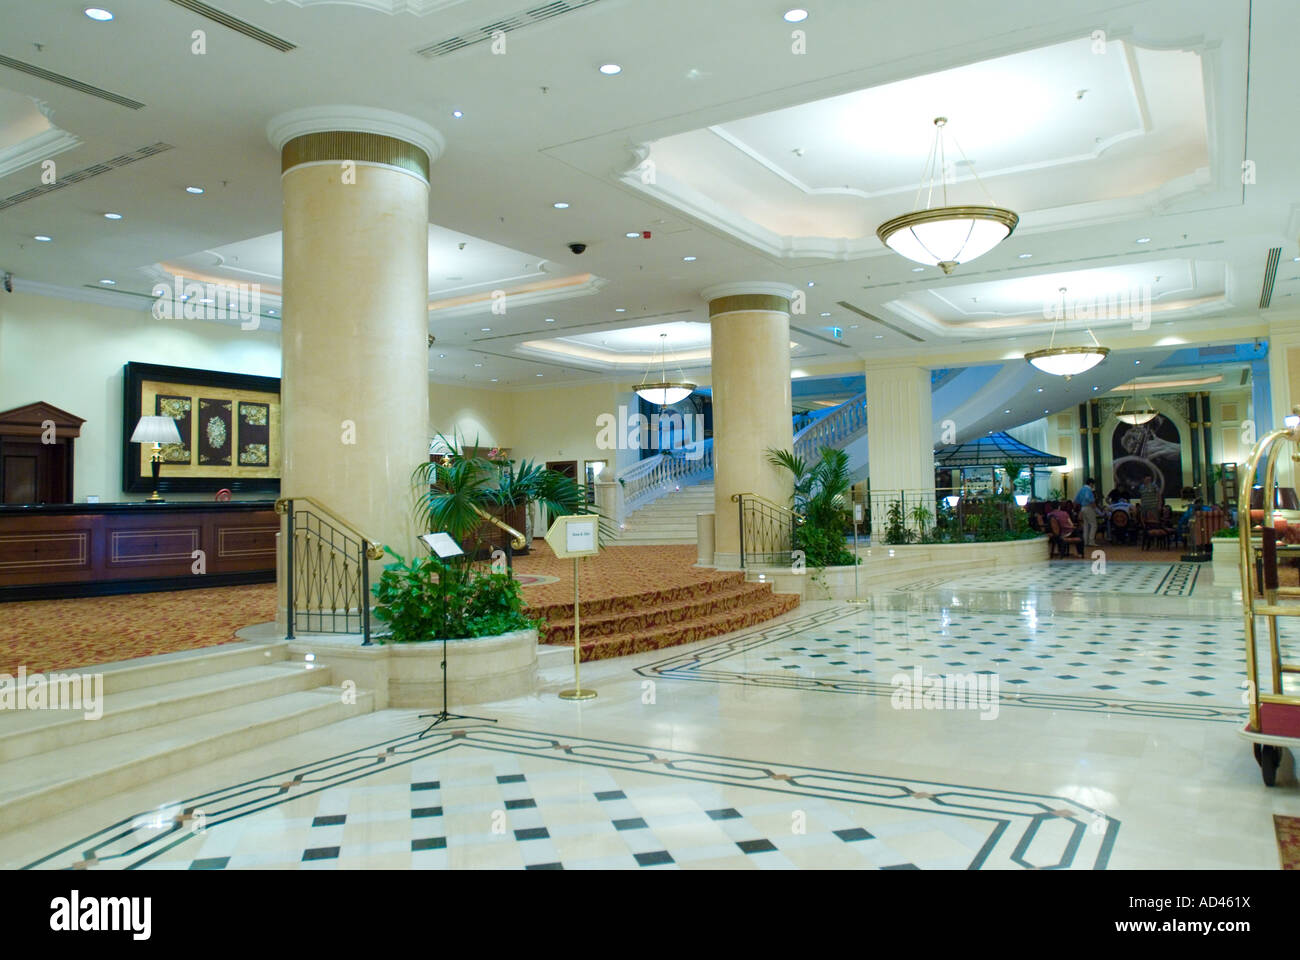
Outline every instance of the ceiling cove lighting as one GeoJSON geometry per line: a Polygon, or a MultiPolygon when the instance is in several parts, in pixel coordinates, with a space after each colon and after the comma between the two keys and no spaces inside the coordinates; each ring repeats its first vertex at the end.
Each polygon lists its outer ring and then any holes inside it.
{"type": "Polygon", "coordinates": [[[1093,346],[1055,347],[1054,342],[1058,323],[1065,315],[1065,296],[1067,288],[1061,287],[1059,291],[1061,298],[1061,305],[1056,313],[1049,348],[1026,353],[1023,358],[1038,369],[1048,374],[1064,377],[1067,381],[1073,376],[1093,368],[1107,357],[1110,349],[1100,345],[1090,328],[1086,330],[1093,342],[1093,346]]]}
{"type": "Polygon", "coordinates": [[[96,7],[87,7],[83,12],[90,19],[101,22],[107,22],[114,20],[114,14],[105,9],[96,7]]]}
{"type": "Polygon", "coordinates": [[[637,395],[648,402],[661,406],[667,406],[683,400],[695,390],[696,384],[682,379],[678,381],[668,381],[666,375],[666,333],[661,333],[661,379],[657,382],[648,382],[650,366],[648,366],[641,382],[634,390],[637,395]]]}
{"type": "MultiPolygon", "coordinates": [[[[936,128],[935,139],[924,168],[913,211],[885,222],[876,230],[880,241],[900,255],[917,263],[938,267],[950,275],[956,266],[985,254],[1011,235],[1018,223],[1018,215],[1010,210],[992,205],[982,205],[948,206],[944,128],[948,122],[946,117],[937,117],[934,122],[936,128]],[[941,188],[943,204],[937,207],[929,206],[937,185],[941,188]],[[918,209],[922,193],[929,182],[925,209],[918,209]]],[[[987,197],[988,193],[967,160],[966,165],[987,197]]],[[[953,138],[964,159],[964,152],[953,138]]]]}

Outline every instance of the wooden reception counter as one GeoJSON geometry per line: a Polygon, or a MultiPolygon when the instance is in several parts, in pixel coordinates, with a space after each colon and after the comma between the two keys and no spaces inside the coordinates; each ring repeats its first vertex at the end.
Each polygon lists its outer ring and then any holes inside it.
{"type": "Polygon", "coordinates": [[[261,501],[10,505],[0,505],[0,600],[23,600],[181,589],[274,581],[276,538],[280,525],[271,500],[261,501]]]}

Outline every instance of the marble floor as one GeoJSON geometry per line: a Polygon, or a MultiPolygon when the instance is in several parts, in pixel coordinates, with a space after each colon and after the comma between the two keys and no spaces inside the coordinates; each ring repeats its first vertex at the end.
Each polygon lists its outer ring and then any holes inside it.
{"type": "Polygon", "coordinates": [[[1273,789],[1263,786],[1249,745],[1236,734],[1244,709],[1239,610],[1231,586],[1215,586],[1206,564],[1187,593],[1160,593],[1177,571],[1115,568],[1085,593],[1070,581],[1084,565],[1054,563],[1044,578],[982,574],[879,590],[865,606],[816,601],[760,628],[688,646],[583,665],[582,681],[600,693],[586,704],[562,701],[555,695],[573,682],[566,649],[544,652],[538,694],[473,708],[500,723],[460,722],[428,733],[414,710],[388,710],[351,719],[150,783],[0,837],[0,867],[37,869],[444,868],[798,869],[803,868],[970,869],[1278,868],[1273,814],[1300,815],[1300,788],[1289,756],[1273,789]],[[891,680],[916,669],[997,679],[997,710],[898,708],[891,680]]]}

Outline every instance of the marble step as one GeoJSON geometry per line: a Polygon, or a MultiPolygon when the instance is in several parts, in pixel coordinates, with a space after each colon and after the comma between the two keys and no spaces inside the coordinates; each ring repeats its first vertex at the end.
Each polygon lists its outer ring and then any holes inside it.
{"type": "Polygon", "coordinates": [[[341,687],[320,687],[310,690],[290,693],[255,704],[242,704],[164,724],[103,738],[0,764],[0,823],[8,830],[64,813],[78,806],[164,776],[373,710],[373,695],[368,691],[356,691],[356,704],[344,703],[341,687]]]}
{"type": "Polygon", "coordinates": [[[179,681],[196,677],[285,660],[285,645],[283,641],[274,643],[236,642],[219,646],[132,659],[69,671],[61,670],[60,674],[79,673],[98,673],[103,675],[105,692],[117,692],[179,681]]]}
{"type": "Polygon", "coordinates": [[[84,710],[15,710],[0,712],[0,763],[77,744],[108,737],[209,712],[326,685],[330,682],[330,670],[323,665],[286,661],[275,661],[148,686],[104,693],[101,705],[102,715],[97,719],[86,719],[84,710]]]}

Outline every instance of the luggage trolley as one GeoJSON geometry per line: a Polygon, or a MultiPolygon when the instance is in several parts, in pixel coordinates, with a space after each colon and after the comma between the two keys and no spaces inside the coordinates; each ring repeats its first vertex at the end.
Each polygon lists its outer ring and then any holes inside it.
{"type": "Polygon", "coordinates": [[[1272,503],[1278,454],[1289,445],[1300,452],[1300,406],[1286,420],[1286,427],[1266,434],[1257,444],[1242,474],[1248,480],[1254,477],[1262,461],[1264,465],[1262,481],[1263,498],[1258,541],[1254,535],[1251,508],[1251,483],[1240,484],[1238,517],[1248,689],[1249,719],[1239,735],[1252,742],[1265,785],[1273,787],[1284,746],[1300,750],[1300,694],[1284,693],[1283,681],[1285,674],[1300,674],[1300,663],[1283,661],[1278,626],[1278,617],[1300,617],[1300,587],[1279,587],[1278,556],[1300,554],[1298,548],[1279,544],[1272,503]],[[1256,641],[1258,617],[1267,620],[1271,674],[1267,687],[1260,685],[1256,641]],[[1256,596],[1256,563],[1260,571],[1258,587],[1261,595],[1256,596]]]}

